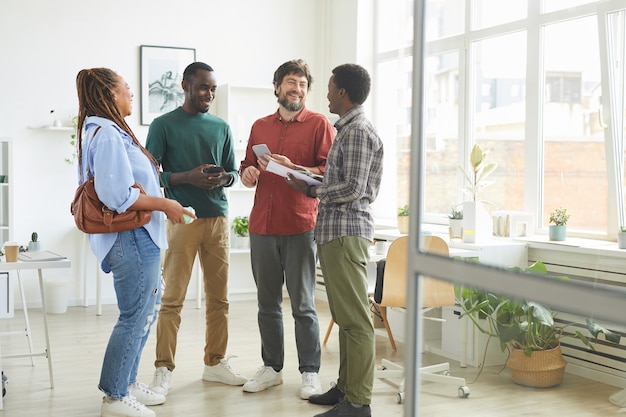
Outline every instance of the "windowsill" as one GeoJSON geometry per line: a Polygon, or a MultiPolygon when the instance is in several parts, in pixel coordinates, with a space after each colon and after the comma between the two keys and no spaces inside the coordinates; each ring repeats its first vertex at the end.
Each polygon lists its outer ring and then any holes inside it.
{"type": "Polygon", "coordinates": [[[568,238],[564,241],[550,241],[547,236],[541,235],[532,235],[534,236],[510,238],[513,240],[527,243],[528,247],[535,249],[554,250],[573,253],[582,253],[592,255],[597,255],[621,257],[626,258],[626,251],[618,248],[617,242],[580,238],[568,238]]]}
{"type": "MultiPolygon", "coordinates": [[[[550,241],[547,235],[534,235],[525,237],[514,237],[508,238],[495,236],[490,240],[476,244],[463,243],[461,239],[456,239],[449,243],[450,247],[461,248],[479,245],[490,246],[496,244],[502,244],[506,242],[517,243],[525,243],[529,248],[559,251],[563,252],[615,257],[626,258],[626,250],[618,248],[617,242],[585,238],[568,237],[565,241],[550,241]]],[[[401,235],[395,226],[377,225],[375,235],[375,240],[394,240],[401,235]]],[[[437,235],[444,236],[448,236],[448,226],[435,224],[425,224],[422,229],[426,233],[431,233],[437,235]]]]}

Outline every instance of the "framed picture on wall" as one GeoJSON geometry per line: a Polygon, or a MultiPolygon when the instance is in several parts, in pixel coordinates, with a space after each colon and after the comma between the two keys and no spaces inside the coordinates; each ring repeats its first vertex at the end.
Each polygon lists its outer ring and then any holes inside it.
{"type": "Polygon", "coordinates": [[[149,125],[155,117],[168,112],[182,105],[184,101],[184,94],[181,85],[184,70],[186,66],[195,61],[196,53],[195,49],[188,48],[140,45],[140,66],[141,104],[141,125],[149,125]]]}

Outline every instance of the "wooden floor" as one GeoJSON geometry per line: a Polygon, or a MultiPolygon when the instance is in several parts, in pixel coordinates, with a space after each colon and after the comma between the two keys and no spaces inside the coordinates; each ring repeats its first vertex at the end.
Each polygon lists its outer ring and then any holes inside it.
{"type": "MultiPolygon", "coordinates": [[[[49,321],[56,388],[50,389],[46,359],[36,358],[34,367],[24,358],[4,359],[2,368],[9,378],[2,415],[9,417],[63,417],[67,416],[96,417],[100,415],[101,393],[97,388],[103,351],[116,317],[116,307],[104,306],[102,316],[96,316],[94,307],[71,307],[66,314],[49,315],[49,321]]],[[[158,417],[277,417],[312,416],[325,411],[326,407],[316,406],[300,399],[298,395],[300,382],[293,336],[293,325],[290,315],[286,320],[286,339],[287,347],[283,385],[255,394],[243,393],[241,388],[201,381],[204,331],[204,314],[190,303],[183,311],[173,389],[164,405],[153,407],[158,417]]],[[[608,402],[608,396],[619,389],[568,374],[560,387],[549,389],[530,389],[513,384],[506,370],[486,368],[475,383],[476,368],[460,368],[452,361],[452,374],[466,378],[471,391],[469,398],[459,399],[456,387],[424,382],[420,396],[419,416],[602,416],[618,414],[622,410],[608,402]]],[[[231,303],[229,353],[238,356],[230,361],[233,368],[249,377],[253,375],[261,364],[259,336],[256,321],[256,301],[238,301],[231,303]]],[[[372,415],[378,417],[405,416],[403,406],[396,403],[396,388],[377,379],[372,404],[372,415]]],[[[336,379],[338,360],[336,327],[328,344],[322,348],[322,367],[320,372],[325,390],[336,379]]],[[[153,376],[154,332],[145,348],[138,379],[148,384],[153,376]]],[[[392,351],[386,338],[377,336],[377,357],[401,363],[403,359],[403,345],[399,343],[397,352],[392,351]]],[[[3,354],[27,350],[26,337],[19,336],[2,336],[3,354]]],[[[34,308],[30,311],[36,349],[42,348],[44,343],[41,312],[34,308]]],[[[0,320],[0,331],[23,329],[22,315],[19,309],[15,318],[0,320]]],[[[319,301],[320,331],[325,332],[329,317],[327,304],[319,301]]],[[[424,364],[442,362],[440,358],[425,353],[424,364]]],[[[283,306],[288,313],[289,305],[283,306]]]]}

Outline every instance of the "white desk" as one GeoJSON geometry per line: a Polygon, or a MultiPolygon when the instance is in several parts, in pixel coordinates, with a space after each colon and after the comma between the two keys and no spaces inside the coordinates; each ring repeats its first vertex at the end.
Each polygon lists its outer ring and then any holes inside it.
{"type": "MultiPolygon", "coordinates": [[[[0,370],[1,368],[1,358],[31,357],[31,363],[34,365],[33,357],[40,356],[45,356],[48,361],[50,383],[50,387],[54,389],[52,361],[48,329],[44,282],[43,277],[43,269],[69,268],[72,264],[68,259],[51,261],[27,262],[20,261],[16,262],[6,262],[3,256],[0,259],[0,272],[7,272],[16,271],[18,283],[19,286],[26,328],[22,331],[0,333],[0,336],[6,336],[14,334],[26,335],[28,340],[29,348],[29,352],[24,354],[2,355],[0,350],[0,370]],[[26,298],[20,275],[20,270],[38,270],[38,275],[41,298],[45,337],[45,351],[35,352],[33,347],[30,324],[27,308],[26,298]]],[[[0,394],[0,410],[3,410],[3,400],[0,394]]]]}

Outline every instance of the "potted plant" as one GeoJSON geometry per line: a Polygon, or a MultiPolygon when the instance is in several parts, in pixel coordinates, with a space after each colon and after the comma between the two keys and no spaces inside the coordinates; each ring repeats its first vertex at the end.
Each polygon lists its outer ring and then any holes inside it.
{"type": "Polygon", "coordinates": [[[453,207],[448,214],[449,222],[449,233],[450,239],[457,238],[462,238],[463,232],[463,210],[457,207],[453,207]]]}
{"type": "Polygon", "coordinates": [[[621,249],[626,249],[626,226],[621,226],[618,230],[617,236],[618,242],[618,248],[621,249]]]}
{"type": "Polygon", "coordinates": [[[238,216],[233,219],[232,228],[235,236],[234,247],[237,248],[245,248],[249,246],[249,232],[248,228],[249,224],[249,220],[248,216],[238,216]]]}
{"type": "MultiPolygon", "coordinates": [[[[462,316],[467,316],[481,333],[498,339],[502,351],[509,350],[509,357],[505,365],[511,370],[512,381],[522,385],[540,387],[547,387],[558,385],[562,379],[566,363],[561,354],[560,339],[564,337],[576,337],[593,350],[592,341],[578,330],[573,333],[566,331],[567,325],[558,324],[554,319],[556,313],[541,304],[531,301],[514,299],[473,288],[463,287],[457,292],[457,300],[463,311],[462,316]]],[[[619,343],[620,336],[587,319],[587,329],[596,339],[601,332],[607,341],[619,343]]],[[[524,269],[524,271],[549,276],[545,265],[539,261],[524,269]]],[[[552,277],[567,280],[568,277],[552,277]]]]}
{"type": "Polygon", "coordinates": [[[72,146],[73,150],[72,154],[69,158],[65,158],[65,162],[68,164],[72,165],[76,159],[77,158],[76,141],[77,131],[78,127],[77,122],[78,124],[78,116],[74,115],[72,118],[73,131],[70,135],[70,146],[72,146]]]}
{"type": "Polygon", "coordinates": [[[36,251],[40,250],[40,243],[38,240],[38,233],[34,231],[31,235],[31,240],[28,244],[28,250],[31,251],[36,251]]]}
{"type": "Polygon", "coordinates": [[[397,215],[398,229],[401,234],[409,234],[409,205],[405,205],[397,208],[397,215]]]}
{"type": "Polygon", "coordinates": [[[549,239],[552,241],[564,241],[566,237],[566,226],[569,219],[570,215],[565,208],[559,207],[550,213],[549,223],[555,223],[549,226],[549,239]]]}
{"type": "Polygon", "coordinates": [[[458,167],[463,174],[467,184],[464,188],[464,192],[471,197],[471,200],[463,203],[463,211],[464,215],[463,228],[463,242],[470,243],[475,243],[490,239],[493,231],[492,219],[484,206],[483,201],[477,201],[477,194],[484,188],[492,184],[494,181],[487,181],[486,178],[493,173],[497,166],[496,162],[487,162],[487,152],[482,149],[479,144],[475,144],[470,154],[469,165],[470,169],[468,170],[459,165],[458,167]]]}

